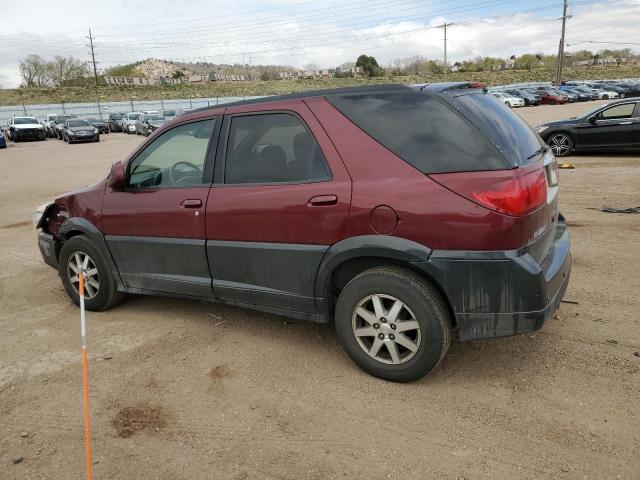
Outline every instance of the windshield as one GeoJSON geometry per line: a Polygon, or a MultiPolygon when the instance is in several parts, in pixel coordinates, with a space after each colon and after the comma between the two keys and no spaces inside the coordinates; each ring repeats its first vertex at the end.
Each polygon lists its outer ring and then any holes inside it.
{"type": "Polygon", "coordinates": [[[150,115],[146,117],[147,122],[148,121],[158,121],[165,120],[164,116],[160,115],[150,115]]]}
{"type": "Polygon", "coordinates": [[[68,122],[68,126],[70,127],[74,127],[91,126],[91,125],[88,121],[84,120],[71,120],[68,122]]]}
{"type": "Polygon", "coordinates": [[[120,120],[125,115],[121,113],[118,114],[112,114],[111,117],[112,118],[116,120],[120,120]]]}
{"type": "Polygon", "coordinates": [[[132,113],[128,114],[128,119],[131,120],[137,120],[139,118],[140,114],[135,113],[132,113]]]}
{"type": "Polygon", "coordinates": [[[39,123],[37,119],[34,117],[17,117],[13,120],[15,124],[32,124],[39,123]]]}
{"type": "Polygon", "coordinates": [[[56,120],[57,123],[65,123],[63,122],[69,119],[75,118],[75,116],[73,115],[61,115],[63,116],[58,116],[56,120]]]}
{"type": "Polygon", "coordinates": [[[176,115],[176,111],[174,110],[165,110],[164,113],[165,116],[174,116],[176,115]]]}

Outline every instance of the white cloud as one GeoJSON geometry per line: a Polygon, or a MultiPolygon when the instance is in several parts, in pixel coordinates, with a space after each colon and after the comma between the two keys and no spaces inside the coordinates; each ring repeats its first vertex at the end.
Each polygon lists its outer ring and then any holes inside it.
{"type": "MultiPolygon", "coordinates": [[[[4,88],[19,84],[18,61],[30,53],[38,53],[48,59],[59,53],[88,59],[85,35],[87,27],[96,21],[97,13],[101,25],[95,28],[98,59],[103,67],[150,57],[222,63],[246,62],[287,64],[298,66],[313,63],[328,67],[353,60],[361,53],[373,54],[381,64],[389,64],[393,59],[418,55],[433,58],[442,58],[443,30],[435,27],[446,21],[456,23],[448,29],[448,54],[451,62],[481,55],[505,57],[536,52],[554,53],[557,49],[560,29],[559,8],[543,8],[551,4],[528,3],[533,12],[489,20],[479,20],[488,15],[501,15],[500,11],[477,10],[456,15],[452,2],[434,2],[429,4],[408,0],[382,0],[368,3],[362,8],[363,0],[354,0],[351,4],[297,0],[275,3],[246,0],[233,12],[204,0],[150,0],[138,1],[114,0],[101,5],[99,13],[93,5],[83,10],[82,3],[62,12],[52,1],[33,6],[29,17],[9,10],[3,10],[3,32],[0,36],[0,83],[4,88]],[[237,12],[260,10],[250,16],[237,12]]],[[[640,0],[616,0],[579,4],[573,7],[567,29],[567,42],[571,44],[586,40],[640,42],[640,0]]],[[[598,49],[617,45],[582,44],[572,48],[598,49]]],[[[506,5],[503,14],[519,7],[506,5]]]]}

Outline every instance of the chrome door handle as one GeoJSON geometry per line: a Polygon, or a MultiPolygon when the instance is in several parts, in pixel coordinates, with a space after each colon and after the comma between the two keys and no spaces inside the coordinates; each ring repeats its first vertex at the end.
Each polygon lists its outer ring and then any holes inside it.
{"type": "Polygon", "coordinates": [[[332,206],[337,204],[338,200],[338,196],[330,194],[332,195],[319,195],[311,198],[308,202],[308,206],[332,206]]]}
{"type": "Polygon", "coordinates": [[[181,202],[181,206],[184,208],[200,208],[202,205],[202,201],[199,199],[186,199],[181,202]]]}
{"type": "Polygon", "coordinates": [[[620,122],[619,125],[629,125],[633,123],[631,121],[627,121],[625,122],[620,122]]]}

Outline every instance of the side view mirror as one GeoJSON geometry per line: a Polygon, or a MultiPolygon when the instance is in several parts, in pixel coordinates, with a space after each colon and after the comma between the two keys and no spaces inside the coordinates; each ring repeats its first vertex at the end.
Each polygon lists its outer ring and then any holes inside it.
{"type": "Polygon", "coordinates": [[[120,190],[125,188],[126,182],[126,178],[124,166],[121,161],[116,161],[112,166],[111,171],[108,178],[107,185],[114,190],[120,190]]]}
{"type": "Polygon", "coordinates": [[[593,125],[595,125],[597,121],[597,120],[596,116],[593,116],[589,117],[588,121],[593,125]]]}

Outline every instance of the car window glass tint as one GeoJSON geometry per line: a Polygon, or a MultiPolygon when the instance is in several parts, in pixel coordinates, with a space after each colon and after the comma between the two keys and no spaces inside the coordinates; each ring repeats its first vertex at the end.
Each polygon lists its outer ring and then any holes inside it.
{"type": "Polygon", "coordinates": [[[203,121],[190,123],[176,127],[166,132],[157,138],[149,145],[135,158],[130,167],[129,186],[134,188],[157,187],[177,187],[202,184],[204,167],[208,145],[214,129],[215,118],[203,121]]]}
{"type": "MultiPolygon", "coordinates": [[[[480,131],[476,129],[452,108],[432,96],[420,93],[404,93],[380,93],[337,95],[326,97],[334,106],[360,128],[396,155],[423,173],[436,173],[487,170],[496,170],[510,168],[506,160],[480,131]]],[[[492,102],[492,109],[485,116],[490,114],[499,107],[501,113],[491,115],[489,120],[500,124],[504,123],[504,110],[509,111],[502,101],[490,95],[486,95],[492,102]]],[[[482,105],[473,105],[474,110],[487,109],[482,105]]],[[[489,121],[483,117],[481,121],[489,121]]]]}
{"type": "Polygon", "coordinates": [[[635,106],[632,102],[628,104],[624,104],[611,107],[604,110],[599,114],[600,118],[605,119],[610,119],[629,118],[632,116],[635,106]]]}
{"type": "Polygon", "coordinates": [[[231,120],[225,165],[225,183],[232,184],[254,183],[313,182],[331,180],[331,174],[319,145],[300,119],[293,115],[284,113],[236,116],[231,120]]]}

